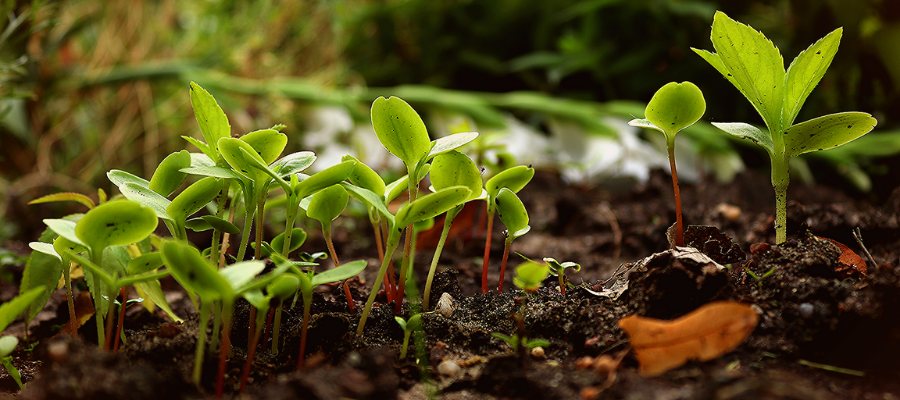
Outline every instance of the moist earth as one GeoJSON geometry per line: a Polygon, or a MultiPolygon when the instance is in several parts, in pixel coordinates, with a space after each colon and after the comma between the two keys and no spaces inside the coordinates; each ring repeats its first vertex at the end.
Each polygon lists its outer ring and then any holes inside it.
{"type": "MultiPolygon", "coordinates": [[[[670,181],[666,174],[656,171],[647,183],[622,191],[566,185],[554,172],[540,172],[520,194],[530,214],[531,232],[513,242],[513,251],[535,260],[547,257],[580,263],[581,270],[568,273],[569,289],[562,295],[557,277],[551,276],[536,293],[524,294],[512,285],[513,269],[522,259],[512,254],[502,293],[496,293],[504,241],[497,222],[492,241],[489,280],[493,293],[481,294],[481,259],[484,251],[483,206],[467,207],[454,222],[455,229],[443,253],[431,297],[432,309],[445,292],[453,299],[442,302],[440,310],[423,313],[424,336],[414,335],[407,358],[398,359],[403,333],[393,316],[410,317],[409,304],[397,315],[381,293],[362,337],[355,336],[360,309],[369,293],[377,265],[371,232],[364,219],[339,218],[333,230],[341,260],[366,259],[371,267],[349,285],[358,309],[352,314],[338,286],[321,286],[313,298],[304,370],[296,371],[302,307],[286,311],[280,334],[284,341],[277,355],[257,350],[247,391],[237,395],[248,339],[249,306],[238,302],[232,338],[235,352],[228,362],[225,397],[247,399],[575,399],[900,399],[900,260],[900,188],[883,199],[857,199],[828,186],[791,186],[788,196],[788,242],[774,246],[772,190],[767,178],[749,171],[727,186],[711,182],[682,186],[683,203],[687,247],[671,249],[665,232],[675,218],[670,181]],[[631,314],[671,320],[717,299],[750,303],[759,315],[758,326],[737,349],[709,362],[692,362],[652,378],[642,376],[618,319],[631,314]],[[539,351],[516,351],[492,333],[519,334],[548,341],[539,351]],[[848,264],[836,240],[864,258],[866,267],[848,264]],[[583,368],[604,355],[615,361],[612,368],[583,368]],[[863,245],[853,236],[857,228],[863,245]]],[[[105,352],[92,343],[90,321],[84,324],[78,339],[55,332],[69,314],[58,292],[29,331],[28,343],[38,343],[30,352],[22,345],[12,356],[27,385],[19,395],[9,374],[0,370],[0,391],[25,399],[213,399],[217,355],[207,353],[201,388],[189,383],[199,322],[186,295],[172,282],[163,281],[174,310],[186,320],[179,325],[141,307],[130,308],[125,322],[127,342],[117,353],[105,352]]],[[[419,237],[415,271],[421,289],[437,236],[433,231],[419,237]]],[[[306,249],[324,248],[324,241],[311,229],[306,249]]],[[[8,300],[16,289],[6,282],[0,288],[0,300],[8,300]]],[[[25,332],[21,322],[12,331],[25,332]]]]}

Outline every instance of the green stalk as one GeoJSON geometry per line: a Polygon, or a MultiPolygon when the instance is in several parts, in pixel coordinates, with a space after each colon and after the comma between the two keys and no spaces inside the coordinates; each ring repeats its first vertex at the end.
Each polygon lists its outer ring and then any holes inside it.
{"type": "Polygon", "coordinates": [[[237,261],[243,261],[245,256],[247,247],[249,242],[249,236],[251,228],[252,221],[253,211],[252,205],[245,208],[245,215],[241,240],[238,250],[237,261]]]}
{"type": "Polygon", "coordinates": [[[70,317],[68,323],[73,336],[77,338],[78,336],[76,321],[76,316],[74,306],[71,278],[70,274],[71,262],[65,257],[63,257],[62,263],[65,282],[67,302],[70,317]]]}
{"type": "Polygon", "coordinates": [[[676,236],[675,245],[679,247],[684,246],[683,233],[683,227],[681,203],[680,190],[676,167],[674,150],[675,146],[674,139],[674,135],[670,138],[667,134],[666,139],[667,143],[668,157],[670,165],[672,179],[674,196],[676,211],[676,236]]]}
{"type": "MultiPolygon", "coordinates": [[[[414,235],[413,226],[411,222],[406,228],[405,241],[397,292],[395,307],[395,312],[400,313],[404,296],[406,277],[410,256],[412,237],[414,235]]],[[[409,171],[408,187],[409,195],[409,202],[411,203],[417,199],[418,189],[418,180],[413,178],[418,176],[418,170],[413,171],[409,171]]]]}
{"type": "Polygon", "coordinates": [[[303,293],[304,307],[301,331],[301,338],[297,369],[299,371],[303,369],[305,357],[305,351],[308,328],[312,299],[312,292],[304,290],[303,293]]]}
{"type": "Polygon", "coordinates": [[[254,258],[256,260],[260,260],[262,257],[262,247],[263,227],[264,211],[264,207],[266,200],[266,193],[262,192],[257,200],[256,225],[255,223],[256,231],[256,242],[254,258]]]}
{"type": "Polygon", "coordinates": [[[371,311],[379,287],[384,279],[393,254],[396,249],[399,245],[399,229],[391,229],[388,238],[387,246],[383,260],[378,274],[366,303],[357,330],[357,335],[361,336],[363,333],[366,321],[368,316],[371,311]]]}
{"type": "Polygon", "coordinates": [[[281,255],[287,258],[292,240],[293,229],[298,212],[299,204],[293,200],[296,196],[294,194],[290,194],[288,198],[287,205],[286,218],[284,242],[281,255]]]}
{"type": "Polygon", "coordinates": [[[105,334],[103,342],[103,346],[104,350],[109,350],[112,341],[113,329],[113,322],[115,319],[115,299],[119,291],[110,290],[110,293],[108,293],[108,307],[106,319],[105,324],[105,334]]]}
{"type": "Polygon", "coordinates": [[[210,351],[215,351],[218,346],[220,336],[222,317],[222,312],[221,308],[218,303],[212,301],[211,306],[212,312],[214,316],[213,326],[213,330],[212,334],[210,338],[210,351]]]}
{"type": "Polygon", "coordinates": [[[423,298],[423,310],[429,310],[431,287],[436,270],[436,267],[438,262],[450,230],[452,222],[455,217],[462,209],[464,205],[460,205],[446,213],[443,229],[433,257],[432,261],[426,281],[423,298]]]}
{"type": "MultiPolygon", "coordinates": [[[[223,188],[220,192],[217,203],[216,217],[223,218],[225,211],[224,210],[228,195],[228,191],[230,186],[230,179],[224,179],[223,188]]],[[[214,229],[210,251],[210,260],[218,260],[219,258],[220,245],[222,237],[222,232],[214,229]]]]}
{"type": "Polygon", "coordinates": [[[280,330],[282,314],[283,305],[283,301],[279,300],[276,308],[275,309],[274,321],[272,329],[272,347],[271,354],[276,356],[279,352],[280,348],[279,344],[280,342],[280,330]]]}
{"type": "MultiPolygon", "coordinates": [[[[92,274],[93,287],[92,294],[94,301],[96,313],[95,312],[95,317],[97,329],[98,341],[98,345],[102,346],[105,342],[105,336],[103,315],[98,311],[102,309],[101,283],[101,280],[97,274],[92,274]]],[[[90,253],[92,257],[90,261],[97,265],[102,265],[102,252],[101,250],[99,257],[97,249],[91,249],[90,253]]]]}
{"type": "Polygon", "coordinates": [[[206,334],[210,312],[210,309],[212,305],[209,301],[201,301],[200,314],[200,323],[198,339],[196,345],[192,379],[195,385],[199,386],[201,378],[202,368],[206,343],[206,334]]]}

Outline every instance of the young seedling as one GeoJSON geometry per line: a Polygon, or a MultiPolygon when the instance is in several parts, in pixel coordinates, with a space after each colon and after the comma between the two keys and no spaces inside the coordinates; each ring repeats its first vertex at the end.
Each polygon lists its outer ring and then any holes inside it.
{"type": "Polygon", "coordinates": [[[653,129],[660,131],[665,135],[673,185],[676,213],[676,246],[684,246],[681,200],[675,160],[675,135],[680,131],[694,124],[701,118],[705,111],[706,105],[703,95],[699,88],[691,82],[684,82],[680,83],[670,82],[658,90],[652,97],[645,110],[645,119],[635,119],[630,121],[629,125],[653,129]]]}
{"type": "Polygon", "coordinates": [[[513,280],[514,285],[525,291],[520,302],[520,312],[515,316],[517,327],[517,333],[511,336],[498,333],[494,333],[493,336],[505,341],[516,351],[524,368],[526,361],[526,350],[539,346],[546,346],[550,343],[541,339],[528,340],[524,323],[528,297],[529,294],[535,292],[542,286],[542,282],[549,276],[550,268],[548,264],[543,262],[527,261],[517,266],[513,280]]]}
{"type": "Polygon", "coordinates": [[[401,317],[395,316],[396,321],[404,332],[404,337],[399,358],[402,360],[406,358],[409,341],[412,333],[416,330],[422,329],[421,313],[419,313],[414,315],[407,321],[401,317]]]}
{"type": "Polygon", "coordinates": [[[576,272],[580,271],[581,267],[580,264],[573,262],[559,262],[553,258],[546,257],[542,259],[550,268],[550,273],[557,276],[559,279],[559,286],[561,294],[565,295],[568,284],[568,280],[565,274],[565,269],[571,269],[576,272]]]}
{"type": "MultiPolygon", "coordinates": [[[[311,267],[307,272],[293,271],[300,279],[299,285],[304,304],[299,355],[298,360],[297,371],[303,368],[305,357],[305,349],[312,299],[313,290],[316,286],[329,283],[336,282],[352,277],[360,273],[366,266],[365,260],[357,260],[323,272],[317,275],[311,267]]],[[[377,288],[378,284],[373,287],[377,288]]]]}
{"type": "MultiPolygon", "coordinates": [[[[470,189],[471,195],[465,202],[486,198],[486,192],[482,187],[482,182],[480,172],[474,162],[467,156],[457,151],[453,150],[437,156],[433,159],[430,174],[433,190],[439,190],[453,186],[464,186],[470,189]]],[[[429,310],[431,287],[441,253],[449,233],[452,222],[456,216],[462,209],[465,203],[446,211],[442,232],[435,251],[426,281],[423,297],[423,310],[429,310]]]]}
{"type": "MultiPolygon", "coordinates": [[[[0,333],[20,314],[22,314],[29,305],[39,299],[46,288],[44,287],[36,287],[26,292],[22,293],[14,299],[0,306],[0,333]]],[[[0,336],[0,362],[5,368],[21,389],[25,388],[21,381],[21,376],[17,369],[12,365],[12,357],[8,356],[14,351],[18,344],[18,339],[14,336],[0,336]]]]}
{"type": "MultiPolygon", "coordinates": [[[[363,335],[366,320],[373,306],[377,293],[377,289],[382,283],[388,269],[393,253],[399,245],[400,234],[403,230],[402,226],[408,226],[415,222],[430,218],[445,212],[463,202],[470,196],[471,192],[468,188],[461,186],[453,186],[424,196],[403,206],[394,216],[389,213],[385,215],[389,224],[389,233],[386,246],[385,256],[362,314],[357,330],[357,335],[363,335]]],[[[406,276],[405,271],[401,271],[401,278],[406,276]]],[[[398,303],[402,298],[396,297],[398,303]]]]}
{"type": "Polygon", "coordinates": [[[485,190],[487,194],[486,216],[487,220],[486,239],[483,264],[482,283],[482,293],[488,293],[487,284],[488,266],[490,251],[494,216],[496,209],[495,200],[501,188],[506,188],[515,193],[521,190],[534,176],[534,169],[530,166],[517,166],[500,172],[485,183],[485,190]]]}
{"type": "MultiPolygon", "coordinates": [[[[412,107],[400,98],[394,97],[387,98],[379,97],[373,103],[371,110],[372,123],[377,137],[384,147],[392,154],[401,159],[407,169],[407,176],[412,177],[419,177],[421,169],[425,166],[426,162],[437,155],[457,148],[475,139],[478,134],[474,132],[461,133],[448,136],[431,142],[428,133],[423,121],[412,107]]],[[[404,294],[406,270],[409,260],[412,236],[412,226],[406,226],[406,237],[400,274],[400,280],[396,297],[396,311],[400,310],[404,294]]],[[[414,202],[418,197],[419,179],[408,179],[409,203],[414,202]]],[[[386,251],[386,258],[391,253],[386,251]]]]}
{"type": "Polygon", "coordinates": [[[242,393],[246,386],[252,363],[254,359],[260,336],[262,329],[265,324],[265,317],[273,300],[280,301],[294,294],[298,289],[300,285],[300,278],[294,275],[287,274],[283,274],[276,277],[266,288],[266,294],[263,294],[262,290],[258,289],[246,291],[242,295],[247,301],[257,309],[256,320],[250,322],[252,333],[249,341],[246,361],[240,383],[238,393],[242,393]]]}
{"type": "Polygon", "coordinates": [[[767,132],[747,123],[712,123],[718,128],[734,136],[749,139],[766,150],[771,160],[771,180],[776,194],[776,216],[775,220],[776,244],[786,242],[786,192],[789,182],[789,158],[805,153],[839,146],[870,132],[878,122],[868,114],[860,112],[845,112],[827,115],[796,124],[794,121],[808,96],[825,74],[837,51],[842,34],[842,28],[836,29],[799,54],[785,71],[782,54],[763,34],[750,27],[733,20],[721,12],[716,12],[712,25],[711,38],[716,53],[697,49],[692,49],[718,71],[748,99],[765,122],[767,132]]]}
{"type": "Polygon", "coordinates": [[[273,335],[272,336],[272,354],[277,355],[280,348],[280,333],[282,314],[282,306],[285,301],[296,293],[300,287],[300,279],[294,275],[284,274],[274,281],[266,290],[273,295],[277,302],[274,312],[274,324],[272,328],[273,335]]]}
{"type": "MultiPolygon", "coordinates": [[[[384,198],[386,191],[386,185],[382,178],[369,166],[361,162],[351,155],[347,155],[342,158],[342,161],[355,160],[357,163],[348,177],[348,179],[352,184],[370,191],[380,197],[384,198]]],[[[375,240],[379,258],[379,262],[384,256],[384,251],[380,215],[373,205],[367,205],[369,219],[373,226],[374,230],[375,240]]]]}
{"type": "MultiPolygon", "coordinates": [[[[67,248],[71,249],[76,252],[83,252],[85,248],[61,236],[54,239],[53,244],[41,242],[30,242],[28,246],[36,252],[52,256],[57,262],[59,273],[49,273],[52,282],[58,280],[61,273],[63,275],[69,314],[69,330],[73,336],[77,336],[77,328],[71,280],[71,263],[69,258],[62,255],[62,249],[67,248]]],[[[25,275],[33,275],[47,272],[48,271],[35,272],[34,266],[30,261],[26,268],[25,275]]],[[[22,288],[24,288],[24,283],[28,281],[24,275],[22,288]]],[[[42,302],[36,302],[46,304],[46,299],[42,302]]],[[[44,297],[49,297],[46,292],[44,297]]]]}
{"type": "Polygon", "coordinates": [[[498,288],[498,293],[502,292],[506,266],[511,246],[514,240],[530,231],[529,218],[524,205],[515,193],[508,188],[502,187],[499,191],[494,199],[494,203],[499,215],[501,222],[503,222],[507,229],[504,233],[506,237],[500,273],[498,288]]]}
{"type": "MultiPolygon", "coordinates": [[[[343,211],[346,207],[349,200],[349,196],[346,190],[342,186],[335,184],[314,194],[307,209],[307,216],[320,222],[328,250],[334,262],[335,266],[339,267],[341,265],[334,247],[331,235],[331,224],[343,211]]],[[[350,313],[355,313],[355,306],[346,281],[343,286],[350,313]]]]}

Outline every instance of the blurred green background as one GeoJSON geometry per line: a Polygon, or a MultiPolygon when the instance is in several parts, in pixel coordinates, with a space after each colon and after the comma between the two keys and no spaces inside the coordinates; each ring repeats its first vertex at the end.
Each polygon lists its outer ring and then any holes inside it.
{"type": "MultiPolygon", "coordinates": [[[[772,0],[768,1],[632,0],[418,0],[232,1],[226,0],[4,1],[0,48],[0,197],[0,241],[35,239],[43,218],[63,216],[63,205],[27,206],[28,200],[60,190],[96,194],[96,188],[112,190],[104,172],[117,167],[147,178],[165,154],[188,147],[179,135],[199,135],[188,98],[188,81],[197,81],[219,99],[237,135],[283,122],[295,146],[302,146],[307,133],[328,128],[352,135],[352,125],[366,125],[369,104],[378,95],[399,95],[414,105],[437,131],[453,128],[433,124],[462,117],[481,131],[504,128],[514,120],[538,133],[572,127],[580,135],[617,135],[603,117],[642,117],[643,105],[661,85],[671,81],[693,81],[703,90],[709,107],[703,120],[762,122],[747,100],[689,48],[713,49],[708,36],[715,9],[764,32],[779,48],[787,61],[836,27],[845,27],[840,49],[830,69],[801,112],[798,122],[828,113],[852,110],[870,112],[880,121],[876,131],[853,145],[808,157],[805,171],[817,178],[838,172],[862,194],[882,200],[897,186],[900,116],[900,2],[889,0],[772,0]],[[330,127],[323,105],[342,111],[349,127],[330,127]]],[[[697,152],[713,159],[724,153],[738,155],[752,168],[767,169],[768,160],[756,149],[709,132],[709,125],[700,124],[692,134],[697,152]]]]}

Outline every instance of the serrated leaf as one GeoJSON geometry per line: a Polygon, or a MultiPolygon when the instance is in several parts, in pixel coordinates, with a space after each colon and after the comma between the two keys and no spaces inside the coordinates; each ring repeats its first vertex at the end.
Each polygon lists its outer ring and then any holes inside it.
{"type": "Polygon", "coordinates": [[[752,125],[744,123],[717,123],[713,122],[712,125],[734,136],[745,139],[749,139],[765,149],[769,153],[770,157],[774,155],[774,147],[771,135],[752,125]]]}
{"type": "Polygon", "coordinates": [[[340,184],[335,184],[317,192],[313,195],[307,210],[307,216],[320,222],[324,225],[329,224],[341,214],[348,204],[349,196],[346,190],[340,184]]]}
{"type": "Polygon", "coordinates": [[[213,146],[216,146],[219,140],[224,137],[230,137],[231,131],[230,125],[227,117],[212,95],[196,83],[190,82],[190,100],[198,124],[207,145],[207,149],[200,148],[211,160],[216,160],[218,157],[213,146]]]}
{"type": "Polygon", "coordinates": [[[845,112],[826,115],[791,126],[784,134],[785,148],[786,155],[790,157],[805,153],[839,146],[855,139],[871,131],[878,122],[870,114],[859,112],[845,112]]]}
{"type": "Polygon", "coordinates": [[[763,34],[749,26],[735,21],[718,10],[714,17],[711,34],[713,45],[726,71],[726,78],[730,76],[734,79],[729,79],[750,102],[762,117],[770,129],[780,129],[782,125],[781,117],[785,77],[784,61],[778,49],[763,34]]]}
{"type": "Polygon", "coordinates": [[[165,158],[160,163],[154,172],[150,180],[148,187],[152,190],[166,197],[175,191],[186,178],[186,174],[180,170],[191,166],[191,155],[185,150],[181,151],[172,153],[165,158]]]}
{"type": "Polygon", "coordinates": [[[676,133],[698,121],[705,112],[706,104],[702,93],[698,87],[692,83],[687,81],[682,83],[670,82],[660,88],[653,96],[647,106],[645,112],[646,119],[663,131],[669,141],[673,140],[676,133]]]}
{"type": "Polygon", "coordinates": [[[32,200],[26,204],[30,205],[53,202],[72,201],[85,205],[89,209],[95,208],[95,204],[92,199],[87,196],[80,193],[65,192],[48,195],[32,200]]]}
{"type": "Polygon", "coordinates": [[[420,197],[412,202],[405,205],[398,211],[395,217],[395,221],[398,227],[403,227],[412,223],[437,216],[462,203],[470,196],[471,192],[468,188],[461,186],[454,186],[432,193],[420,197]]]}
{"type": "Polygon", "coordinates": [[[783,126],[790,127],[808,96],[825,74],[838,50],[842,34],[842,28],[838,28],[816,42],[798,55],[787,68],[783,112],[783,126]]]}
{"type": "Polygon", "coordinates": [[[313,286],[339,281],[350,278],[357,275],[365,269],[367,265],[366,260],[357,260],[342,265],[315,275],[312,279],[311,282],[313,286]]]}
{"type": "Polygon", "coordinates": [[[483,191],[482,186],[482,179],[480,171],[473,161],[467,156],[455,150],[452,150],[435,157],[432,162],[430,172],[432,186],[437,190],[453,186],[464,186],[470,189],[472,193],[468,200],[472,200],[479,197],[483,191]]]}
{"type": "Polygon", "coordinates": [[[431,149],[428,154],[427,159],[433,158],[438,155],[458,148],[476,139],[480,133],[476,132],[463,132],[459,133],[453,134],[437,139],[433,141],[431,149]]]}
{"type": "Polygon", "coordinates": [[[417,163],[428,155],[431,149],[431,143],[424,122],[412,107],[401,99],[393,96],[387,99],[380,97],[374,101],[371,110],[371,116],[373,127],[380,142],[393,155],[401,159],[410,171],[417,163]]]}
{"type": "Polygon", "coordinates": [[[26,321],[29,322],[42,310],[52,294],[59,281],[63,271],[63,267],[61,257],[50,243],[32,242],[28,245],[35,250],[27,259],[19,287],[19,293],[25,293],[34,288],[43,287],[47,289],[41,293],[41,295],[26,308],[27,312],[25,316],[26,321]]]}
{"type": "Polygon", "coordinates": [[[166,213],[171,217],[177,221],[184,221],[189,216],[195,213],[204,207],[218,196],[221,190],[222,182],[216,178],[210,177],[206,177],[196,182],[189,186],[177,196],[172,201],[166,209],[166,213]]]}

